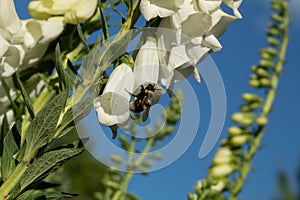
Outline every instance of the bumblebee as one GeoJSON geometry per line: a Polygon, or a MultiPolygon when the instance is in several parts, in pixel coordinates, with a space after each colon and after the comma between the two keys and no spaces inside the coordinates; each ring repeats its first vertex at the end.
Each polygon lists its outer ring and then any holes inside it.
{"type": "Polygon", "coordinates": [[[161,90],[155,88],[154,84],[148,84],[145,88],[142,84],[141,87],[140,85],[141,89],[139,93],[135,95],[130,93],[135,99],[130,104],[129,108],[132,112],[137,113],[143,112],[144,111],[142,118],[142,121],[146,121],[148,117],[150,109],[150,108],[154,103],[154,94],[155,90],[161,90]]]}

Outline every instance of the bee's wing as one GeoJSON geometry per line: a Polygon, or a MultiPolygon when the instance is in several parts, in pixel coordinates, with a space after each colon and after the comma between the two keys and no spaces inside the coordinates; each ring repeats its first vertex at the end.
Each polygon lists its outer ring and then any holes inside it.
{"type": "Polygon", "coordinates": [[[146,121],[148,117],[149,113],[149,110],[151,109],[146,109],[144,113],[143,112],[142,121],[146,121]]]}

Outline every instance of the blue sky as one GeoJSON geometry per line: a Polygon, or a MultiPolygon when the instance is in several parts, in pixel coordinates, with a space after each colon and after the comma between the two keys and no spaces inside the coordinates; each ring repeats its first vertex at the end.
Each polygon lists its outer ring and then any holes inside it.
{"type": "MultiPolygon", "coordinates": [[[[278,92],[278,97],[275,102],[273,111],[270,116],[269,121],[263,141],[264,146],[258,153],[255,158],[252,167],[256,169],[250,173],[248,180],[241,195],[242,199],[269,199],[275,196],[276,188],[276,176],[278,171],[282,169],[286,171],[292,180],[296,181],[296,170],[300,160],[300,148],[299,143],[300,139],[299,126],[300,99],[299,80],[300,74],[298,58],[300,54],[300,13],[297,11],[300,7],[300,1],[296,0],[291,0],[291,14],[292,19],[290,31],[290,42],[288,50],[287,61],[280,82],[278,92]]],[[[225,85],[227,98],[227,116],[224,130],[220,139],[226,137],[226,130],[231,124],[230,119],[230,115],[234,112],[238,111],[238,106],[242,103],[241,98],[241,94],[251,90],[247,84],[250,72],[250,66],[257,63],[259,59],[259,55],[258,50],[266,46],[266,41],[265,30],[269,22],[268,17],[270,13],[268,1],[254,0],[250,1],[244,1],[240,9],[244,18],[229,26],[227,32],[222,36],[221,41],[223,48],[220,52],[215,53],[211,56],[218,67],[223,79],[225,85]]],[[[202,133],[207,129],[207,122],[209,118],[210,110],[201,106],[201,122],[198,134],[192,144],[182,157],[171,165],[161,170],[152,173],[145,177],[140,175],[135,175],[129,186],[129,191],[138,195],[142,200],[165,199],[186,199],[187,192],[192,192],[192,188],[198,180],[205,177],[207,173],[207,169],[210,164],[217,146],[213,150],[208,156],[203,159],[198,158],[199,148],[204,137],[202,133]]],[[[208,93],[204,82],[199,85],[192,83],[195,90],[199,90],[198,99],[207,101],[208,93]]],[[[21,17],[28,18],[27,7],[28,0],[16,1],[16,6],[21,17]]]]}

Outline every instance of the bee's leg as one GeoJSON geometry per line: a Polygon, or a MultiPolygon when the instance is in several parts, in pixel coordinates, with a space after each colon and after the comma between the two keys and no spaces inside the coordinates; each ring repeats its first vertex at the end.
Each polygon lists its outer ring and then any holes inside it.
{"type": "Polygon", "coordinates": [[[133,97],[137,97],[137,95],[135,95],[127,90],[128,89],[124,88],[126,92],[133,96],[133,97]]]}
{"type": "Polygon", "coordinates": [[[143,114],[142,119],[142,120],[144,123],[147,119],[148,118],[150,109],[146,109],[143,114]]]}

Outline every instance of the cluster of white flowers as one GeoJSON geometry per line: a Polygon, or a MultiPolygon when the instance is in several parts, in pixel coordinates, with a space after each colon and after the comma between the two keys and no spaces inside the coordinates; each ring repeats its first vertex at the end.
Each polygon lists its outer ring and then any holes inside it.
{"type": "MultiPolygon", "coordinates": [[[[142,46],[135,60],[134,68],[132,73],[131,68],[125,64],[122,64],[115,69],[111,75],[104,91],[102,95],[94,100],[94,105],[98,115],[98,119],[101,124],[108,126],[126,124],[130,117],[129,106],[130,92],[137,93],[137,89],[150,83],[155,85],[156,88],[160,87],[158,83],[158,76],[162,85],[171,90],[176,82],[180,81],[191,75],[200,83],[200,77],[196,65],[204,59],[209,53],[217,51],[221,49],[221,45],[217,39],[225,32],[227,25],[242,17],[238,10],[242,0],[154,0],[141,0],[140,5],[140,11],[147,21],[157,17],[163,18],[156,32],[156,38],[148,39],[142,46]],[[221,8],[223,3],[232,9],[233,15],[225,13],[221,8]]],[[[156,93],[162,93],[160,88],[156,93]]],[[[158,98],[156,98],[154,103],[156,103],[158,98]]]]}
{"type": "MultiPolygon", "coordinates": [[[[97,0],[60,1],[32,1],[29,5],[29,9],[31,14],[38,19],[31,18],[31,19],[22,20],[18,17],[13,0],[1,0],[0,3],[0,76],[5,82],[10,90],[9,92],[12,100],[16,99],[16,90],[13,85],[12,76],[13,73],[27,69],[35,65],[44,55],[51,41],[55,40],[64,30],[65,23],[74,22],[75,20],[80,22],[90,17],[96,9],[97,0]],[[50,13],[41,17],[37,17],[43,12],[50,13]],[[63,17],[62,13],[66,13],[63,17]]],[[[12,118],[12,110],[7,110],[10,103],[1,81],[0,83],[0,123],[2,122],[3,114],[7,113],[11,121],[12,118]]]]}

